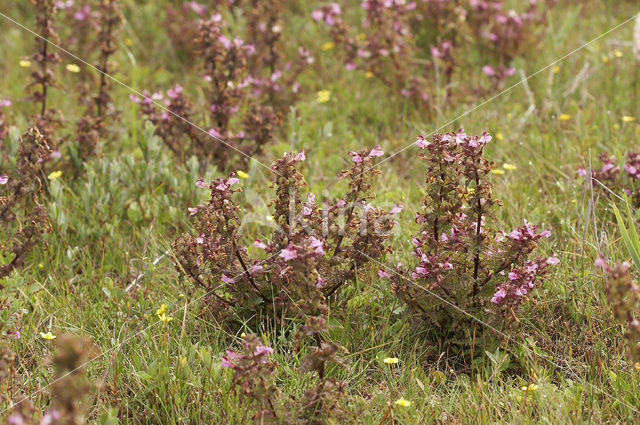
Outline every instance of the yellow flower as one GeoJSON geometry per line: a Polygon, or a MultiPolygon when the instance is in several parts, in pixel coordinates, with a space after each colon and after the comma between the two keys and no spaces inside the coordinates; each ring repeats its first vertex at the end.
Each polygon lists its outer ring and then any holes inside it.
{"type": "Polygon", "coordinates": [[[506,163],[504,163],[503,166],[504,169],[509,171],[517,169],[516,168],[516,166],[512,164],[506,163]]]}
{"type": "Polygon", "coordinates": [[[39,263],[38,266],[39,269],[43,269],[44,267],[43,263],[39,263]]]}
{"type": "Polygon", "coordinates": [[[610,59],[609,58],[608,56],[604,55],[601,58],[602,62],[604,63],[608,63],[610,59]]]}
{"type": "Polygon", "coordinates": [[[164,314],[159,314],[161,315],[158,315],[159,320],[165,323],[167,323],[174,319],[172,318],[174,317],[169,317],[164,314]]]}
{"type": "Polygon", "coordinates": [[[49,174],[48,177],[49,180],[52,181],[61,177],[62,173],[62,171],[58,170],[59,171],[54,171],[49,174]]]}
{"type": "Polygon", "coordinates": [[[397,405],[404,407],[408,407],[411,406],[411,402],[403,398],[399,398],[401,399],[396,400],[394,404],[397,405]]]}
{"type": "Polygon", "coordinates": [[[359,35],[358,33],[358,37],[360,40],[364,40],[366,38],[366,34],[364,33],[360,33],[359,35]]]}
{"type": "Polygon", "coordinates": [[[243,178],[241,179],[246,179],[250,176],[247,173],[241,170],[238,170],[237,173],[238,177],[243,178]]]}
{"type": "Polygon", "coordinates": [[[640,371],[640,362],[636,362],[634,365],[635,369],[639,371],[640,371]]]}
{"type": "Polygon", "coordinates": [[[325,103],[329,101],[331,97],[331,92],[328,90],[322,90],[317,92],[317,102],[320,103],[325,103]]]}
{"type": "Polygon", "coordinates": [[[399,359],[394,357],[388,357],[383,360],[385,364],[397,364],[399,361],[399,359]]]}
{"type": "Polygon", "coordinates": [[[70,72],[74,73],[78,73],[82,70],[81,69],[78,65],[74,64],[68,64],[67,66],[66,64],[66,69],[70,72]]]}
{"type": "Polygon", "coordinates": [[[559,116],[559,120],[564,121],[568,121],[571,117],[571,115],[567,114],[562,114],[559,116]]]}
{"type": "Polygon", "coordinates": [[[539,387],[538,385],[534,384],[530,384],[527,386],[525,386],[521,388],[523,391],[534,391],[538,389],[539,387]]]}
{"type": "Polygon", "coordinates": [[[335,47],[335,43],[332,41],[331,41],[324,43],[321,47],[323,51],[327,51],[332,49],[335,47]]]}
{"type": "Polygon", "coordinates": [[[633,122],[635,121],[635,117],[629,116],[623,116],[622,119],[623,122],[633,122]]]}
{"type": "Polygon", "coordinates": [[[506,118],[507,116],[507,120],[508,119],[512,118],[512,113],[507,113],[506,118]]]}
{"type": "Polygon", "coordinates": [[[366,78],[372,78],[374,76],[373,72],[369,71],[367,71],[367,73],[366,71],[364,75],[365,77],[366,78]]]}
{"type": "Polygon", "coordinates": [[[19,62],[19,66],[25,68],[29,68],[31,66],[31,62],[28,60],[20,60],[19,62]]]}
{"type": "Polygon", "coordinates": [[[556,74],[560,72],[560,67],[556,65],[556,67],[555,65],[552,69],[553,73],[557,73],[556,74]]]}
{"type": "Polygon", "coordinates": [[[56,338],[56,336],[50,332],[44,333],[45,332],[40,332],[40,336],[44,339],[48,340],[52,340],[56,338]]]}
{"type": "Polygon", "coordinates": [[[497,132],[496,134],[496,138],[499,142],[500,141],[504,140],[504,136],[501,132],[497,132]]]}
{"type": "Polygon", "coordinates": [[[246,337],[246,333],[244,332],[242,332],[240,336],[242,337],[240,338],[245,338],[246,337]]]}
{"type": "Polygon", "coordinates": [[[165,304],[163,303],[160,307],[160,308],[156,310],[156,315],[161,316],[159,315],[163,315],[166,312],[167,308],[167,304],[165,304]]]}
{"type": "Polygon", "coordinates": [[[614,56],[617,58],[619,58],[623,56],[623,54],[620,50],[616,49],[613,52],[614,56]]]}
{"type": "Polygon", "coordinates": [[[266,219],[269,221],[274,221],[274,220],[273,216],[269,215],[265,217],[267,218],[266,219]]]}
{"type": "Polygon", "coordinates": [[[505,171],[500,169],[495,169],[491,170],[491,173],[498,175],[502,175],[505,174],[505,171]]]}

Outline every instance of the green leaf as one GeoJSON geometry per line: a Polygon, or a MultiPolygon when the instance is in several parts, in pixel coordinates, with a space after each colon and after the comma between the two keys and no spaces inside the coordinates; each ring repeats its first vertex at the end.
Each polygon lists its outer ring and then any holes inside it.
{"type": "MultiPolygon", "coordinates": [[[[633,232],[631,236],[627,229],[627,225],[624,220],[624,219],[615,204],[612,205],[622,237],[623,242],[636,267],[640,269],[640,243],[638,240],[638,236],[633,223],[632,217],[631,216],[629,226],[633,232]],[[635,237],[635,241],[631,239],[635,237]]],[[[626,201],[628,209],[628,214],[631,214],[630,209],[628,206],[628,201],[626,201]]]]}

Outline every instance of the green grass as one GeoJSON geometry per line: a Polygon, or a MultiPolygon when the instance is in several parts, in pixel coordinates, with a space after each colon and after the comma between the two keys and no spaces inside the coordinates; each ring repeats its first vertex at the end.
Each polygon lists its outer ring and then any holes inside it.
{"type": "MultiPolygon", "coordinates": [[[[477,324],[489,352],[475,352],[473,364],[461,366],[450,352],[443,352],[408,315],[385,281],[365,272],[347,290],[351,300],[340,307],[346,313],[331,317],[328,338],[348,348],[347,367],[330,367],[329,375],[346,381],[354,424],[392,423],[386,413],[397,397],[412,401],[410,408],[393,407],[394,423],[632,423],[638,420],[640,375],[623,361],[622,329],[611,321],[603,291],[603,275],[593,264],[598,248],[615,259],[627,259],[610,206],[601,194],[595,201],[596,219],[587,220],[591,195],[574,171],[602,151],[621,153],[636,149],[640,132],[638,102],[639,63],[630,48],[631,22],[528,81],[444,128],[447,132],[462,127],[474,135],[488,129],[494,136],[487,155],[499,165],[514,164],[516,169],[494,177],[497,196],[504,202],[497,219],[505,229],[525,219],[554,226],[553,238],[541,249],[557,253],[562,262],[535,296],[536,303],[522,311],[515,339],[506,339],[477,324]],[[401,359],[393,366],[381,362],[388,355],[401,359]],[[624,115],[636,117],[637,122],[622,122],[624,115]],[[559,114],[570,114],[568,121],[559,120],[559,114]],[[533,383],[536,390],[522,390],[533,383]]],[[[43,330],[89,335],[104,355],[89,363],[88,375],[102,386],[91,405],[92,421],[111,411],[123,423],[247,423],[249,415],[240,398],[231,390],[231,371],[219,367],[220,356],[246,332],[261,334],[275,349],[274,357],[280,364],[275,380],[283,393],[297,398],[314,380],[296,371],[299,360],[288,337],[296,323],[245,325],[234,335],[199,311],[198,290],[180,278],[167,254],[174,237],[190,225],[186,211],[205,195],[192,184],[199,176],[197,161],[183,168],[132,113],[127,90],[114,85],[114,100],[124,114],[102,157],[86,164],[81,178],[74,179],[70,170],[49,185],[50,215],[55,230],[47,236],[48,247],[35,250],[27,267],[8,278],[1,295],[24,311],[22,337],[11,344],[19,359],[17,388],[29,395],[51,383],[52,372],[45,361],[53,346],[38,335],[43,330]],[[175,320],[157,324],[154,312],[164,302],[175,320]]],[[[341,183],[334,178],[349,162],[347,151],[380,144],[387,153],[395,152],[470,109],[483,99],[456,100],[431,117],[389,93],[378,81],[345,71],[332,52],[319,49],[329,37],[307,17],[315,5],[297,1],[288,23],[303,45],[311,46],[319,60],[302,78],[308,91],[291,112],[277,141],[259,160],[267,164],[287,149],[309,149],[303,171],[313,193],[338,193],[341,183]],[[315,100],[316,90],[331,90],[331,102],[319,105],[315,100]]],[[[162,2],[128,1],[116,76],[137,89],[161,87],[177,82],[196,94],[199,77],[194,66],[178,61],[157,18],[162,2]]],[[[517,61],[517,69],[529,75],[637,13],[634,2],[563,2],[549,13],[549,32],[529,56],[517,61]]],[[[379,165],[378,203],[405,203],[387,265],[409,256],[413,214],[422,202],[423,167],[413,147],[379,165]]],[[[33,36],[0,19],[0,93],[16,100],[24,95],[26,71],[17,66],[18,59],[32,53],[33,36]]],[[[247,241],[266,231],[267,205],[272,195],[266,169],[252,162],[240,198],[250,204],[256,223],[246,230],[247,241]]],[[[72,91],[56,91],[51,101],[72,121],[82,114],[72,91]]],[[[32,28],[33,16],[28,7],[0,0],[0,11],[32,28]]],[[[15,101],[8,120],[24,130],[33,105],[15,101]]],[[[70,89],[84,75],[61,72],[63,84],[70,89]]],[[[44,407],[48,401],[46,390],[33,396],[34,405],[44,407]]],[[[479,68],[468,81],[483,81],[479,68]]],[[[224,173],[210,168],[206,178],[224,173]]],[[[73,61],[63,55],[63,64],[73,61]]]]}

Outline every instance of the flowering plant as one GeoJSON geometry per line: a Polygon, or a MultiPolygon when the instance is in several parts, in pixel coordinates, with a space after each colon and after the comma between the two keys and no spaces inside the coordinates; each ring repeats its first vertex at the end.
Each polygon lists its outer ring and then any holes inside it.
{"type": "Polygon", "coordinates": [[[253,411],[253,420],[257,423],[286,423],[290,424],[299,423],[340,423],[335,421],[345,420],[345,412],[342,408],[346,395],[344,383],[335,379],[329,378],[320,379],[316,385],[307,389],[301,397],[285,397],[275,384],[274,376],[278,370],[278,364],[270,359],[274,349],[263,344],[256,335],[247,335],[243,340],[243,352],[238,352],[229,348],[222,357],[221,366],[233,370],[232,384],[233,389],[250,402],[249,406],[253,411]]]}
{"type": "Polygon", "coordinates": [[[308,336],[317,337],[325,327],[328,308],[325,299],[335,293],[369,263],[371,258],[377,259],[390,250],[388,241],[394,225],[393,214],[401,210],[398,205],[389,212],[372,206],[372,179],[377,171],[370,169],[373,158],[382,155],[382,151],[377,147],[352,153],[353,167],[341,174],[349,180],[349,189],[341,199],[317,202],[314,194],[308,192],[304,198],[300,190],[306,184],[297,167],[305,158],[304,152],[286,154],[272,165],[276,195],[272,203],[274,230],[271,241],[255,240],[251,250],[243,244],[240,235],[242,209],[235,202],[233,196],[239,181],[234,175],[218,178],[208,184],[200,180],[196,184],[211,191],[211,198],[207,203],[189,209],[195,220],[195,232],[181,235],[174,243],[175,262],[180,272],[207,292],[205,306],[220,319],[231,319],[230,311],[242,317],[254,316],[257,309],[268,315],[307,319],[301,332],[308,336]],[[254,255],[255,248],[267,255],[254,255]]]}
{"type": "Polygon", "coordinates": [[[617,193],[623,192],[632,198],[632,203],[636,206],[640,205],[640,152],[635,152],[627,152],[626,159],[623,164],[624,173],[621,172],[620,160],[614,155],[607,153],[602,153],[598,155],[600,166],[589,170],[583,167],[578,168],[577,173],[581,176],[586,177],[590,171],[590,176],[594,183],[593,185],[595,189],[601,188],[602,185],[617,193]]]}
{"type": "Polygon", "coordinates": [[[383,269],[378,273],[391,279],[395,294],[408,305],[413,312],[445,333],[456,330],[466,319],[466,312],[483,317],[488,313],[499,313],[504,318],[515,317],[518,306],[526,300],[548,272],[551,266],[559,262],[558,258],[533,255],[539,239],[549,237],[551,228],[540,231],[537,226],[525,220],[523,225],[509,232],[501,231],[492,226],[493,210],[501,203],[494,197],[489,175],[494,165],[483,156],[485,147],[492,139],[486,132],[481,136],[470,136],[462,130],[448,134],[437,134],[429,141],[420,136],[415,144],[424,151],[419,155],[426,161],[424,210],[415,214],[420,231],[412,237],[414,264],[407,266],[398,263],[393,273],[383,269]]]}
{"type": "MultiPolygon", "coordinates": [[[[464,0],[418,0],[414,1],[394,0],[367,0],[359,3],[364,16],[360,25],[349,24],[341,3],[333,2],[312,11],[312,18],[327,25],[334,45],[340,46],[347,70],[360,70],[374,76],[404,96],[415,99],[429,105],[428,101],[438,87],[442,87],[448,99],[451,94],[454,73],[464,70],[466,53],[463,49],[472,39],[485,56],[491,56],[495,65],[484,64],[483,70],[490,78],[493,86],[499,88],[505,78],[513,75],[514,69],[509,65],[514,58],[523,54],[538,38],[538,29],[544,26],[544,14],[540,11],[537,0],[531,0],[526,10],[519,12],[505,7],[504,1],[464,0]],[[423,57],[419,52],[429,51],[432,57],[423,57]]],[[[462,87],[461,93],[469,87],[462,87]]]]}
{"type": "Polygon", "coordinates": [[[595,265],[601,267],[607,275],[605,288],[607,299],[612,308],[613,316],[617,321],[626,327],[624,335],[626,343],[627,357],[638,365],[640,361],[640,350],[638,346],[638,341],[640,338],[640,323],[638,316],[640,305],[640,286],[634,283],[629,272],[630,264],[626,262],[622,263],[617,263],[611,266],[605,261],[603,257],[599,257],[596,261],[595,265]]]}
{"type": "MultiPolygon", "coordinates": [[[[212,159],[218,164],[226,164],[234,150],[250,156],[260,152],[265,145],[271,141],[284,113],[288,111],[300,89],[297,79],[300,73],[315,61],[306,48],[298,47],[295,59],[286,60],[283,53],[286,41],[281,37],[283,1],[259,1],[250,3],[228,4],[229,8],[240,7],[247,19],[245,39],[236,35],[232,35],[222,14],[217,12],[207,18],[207,6],[194,2],[186,3],[182,19],[192,30],[180,33],[179,39],[191,33],[194,58],[202,62],[202,76],[209,117],[204,120],[209,127],[208,131],[212,138],[187,128],[188,122],[202,122],[193,114],[194,106],[179,86],[169,89],[166,99],[160,92],[153,95],[145,94],[148,99],[142,100],[134,96],[132,100],[144,104],[142,113],[157,126],[158,133],[173,151],[206,159],[212,159]],[[155,110],[149,98],[163,102],[173,114],[155,110]],[[187,138],[192,146],[186,150],[184,144],[187,138]],[[195,14],[197,18],[188,17],[195,14]]],[[[170,33],[172,28],[183,25],[174,22],[169,25],[170,33]]]]}
{"type": "Polygon", "coordinates": [[[50,145],[52,145],[55,130],[61,125],[61,113],[47,104],[49,89],[58,85],[54,78],[55,72],[52,66],[60,62],[59,54],[55,51],[50,51],[49,42],[59,43],[59,37],[55,28],[55,19],[57,8],[57,2],[53,0],[29,0],[36,6],[36,21],[35,32],[41,36],[36,38],[36,52],[31,57],[31,61],[35,63],[37,68],[31,74],[31,82],[27,88],[35,86],[40,88],[32,92],[34,101],[39,103],[39,111],[33,118],[35,126],[50,145]]]}
{"type": "Polygon", "coordinates": [[[0,265],[0,278],[7,276],[11,271],[24,265],[27,256],[33,248],[39,244],[44,244],[43,235],[51,230],[46,208],[41,202],[42,194],[44,189],[41,177],[44,173],[44,161],[51,155],[51,150],[44,136],[35,128],[31,128],[21,137],[16,167],[0,174],[0,222],[2,226],[0,242],[0,252],[5,260],[0,265]]]}

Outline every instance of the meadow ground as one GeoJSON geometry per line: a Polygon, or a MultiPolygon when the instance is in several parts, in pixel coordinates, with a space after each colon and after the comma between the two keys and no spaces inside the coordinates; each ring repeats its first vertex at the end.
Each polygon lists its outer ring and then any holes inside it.
{"type": "MultiPolygon", "coordinates": [[[[500,171],[492,174],[495,196],[503,201],[496,218],[501,228],[514,228],[525,219],[553,227],[552,237],[541,242],[540,250],[561,260],[523,309],[508,337],[473,321],[471,332],[481,339],[471,357],[462,359],[429,335],[393,293],[388,280],[377,277],[375,264],[342,290],[347,293],[334,301],[341,314],[330,315],[325,338],[346,347],[345,366],[331,365],[325,373],[345,382],[345,423],[380,424],[470,423],[635,423],[640,421],[640,373],[625,359],[622,327],[612,320],[604,289],[605,275],[594,263],[599,253],[612,260],[627,260],[606,192],[590,186],[577,172],[604,151],[622,156],[636,148],[640,130],[640,56],[634,55],[633,34],[636,1],[562,1],[547,12],[547,30],[527,54],[514,60],[515,74],[507,80],[499,97],[467,96],[441,103],[444,94],[433,96],[430,114],[401,96],[390,95],[385,84],[360,72],[347,72],[329,42],[327,32],[310,18],[317,2],[294,2],[285,21],[297,42],[312,49],[317,62],[299,77],[304,90],[266,151],[242,166],[242,191],[236,194],[237,203],[250,205],[245,219],[254,222],[243,231],[245,243],[268,236],[269,202],[274,196],[270,173],[265,167],[286,151],[307,150],[302,169],[310,191],[324,197],[344,191],[345,183],[335,177],[352,162],[347,152],[378,145],[386,152],[377,168],[376,202],[385,206],[403,202],[390,253],[382,260],[385,265],[412,258],[410,236],[415,233],[414,213],[423,203],[424,164],[413,144],[417,135],[465,129],[471,135],[489,131],[493,139],[484,152],[500,171]],[[328,102],[318,98],[320,91],[329,91],[328,102]],[[409,407],[394,403],[400,398],[410,401],[409,407]],[[382,361],[389,357],[399,359],[394,365],[382,361]]],[[[239,169],[210,166],[203,176],[196,160],[183,164],[151,134],[126,88],[114,83],[111,97],[122,114],[100,156],[87,161],[78,177],[70,166],[47,182],[47,210],[54,230],[33,250],[25,266],[3,279],[1,298],[20,314],[21,337],[9,342],[18,359],[11,391],[27,393],[38,410],[49,404],[48,385],[54,381],[50,358],[55,341],[41,337],[41,333],[86,335],[101,353],[86,366],[89,379],[101,390],[92,392],[87,410],[90,423],[248,423],[252,414],[248,402],[232,389],[231,371],[219,365],[227,347],[237,347],[242,334],[256,333],[275,350],[271,357],[279,364],[274,383],[288,397],[299,398],[316,377],[298,372],[301,354],[294,350],[292,335],[298,322],[248,319],[243,326],[225,327],[201,311],[202,291],[177,272],[171,257],[173,239],[193,225],[186,209],[206,200],[209,193],[193,184],[200,177],[209,180],[239,169]],[[159,321],[155,311],[164,303],[172,321],[159,321]]],[[[158,17],[164,13],[164,1],[121,1],[125,21],[117,41],[115,77],[137,90],[180,84],[200,98],[198,66],[176,53],[158,17]]],[[[34,36],[5,18],[33,27],[34,13],[29,2],[0,1],[0,92],[14,101],[6,115],[13,128],[7,144],[28,127],[34,104],[22,101],[29,71],[18,62],[34,51],[34,36]]],[[[83,66],[81,73],[66,71],[64,65],[78,62],[61,52],[60,89],[52,92],[50,102],[63,112],[66,122],[75,122],[84,112],[71,89],[81,74],[95,72],[83,66]]],[[[478,69],[456,77],[452,85],[479,84],[487,77],[478,69]]]]}

